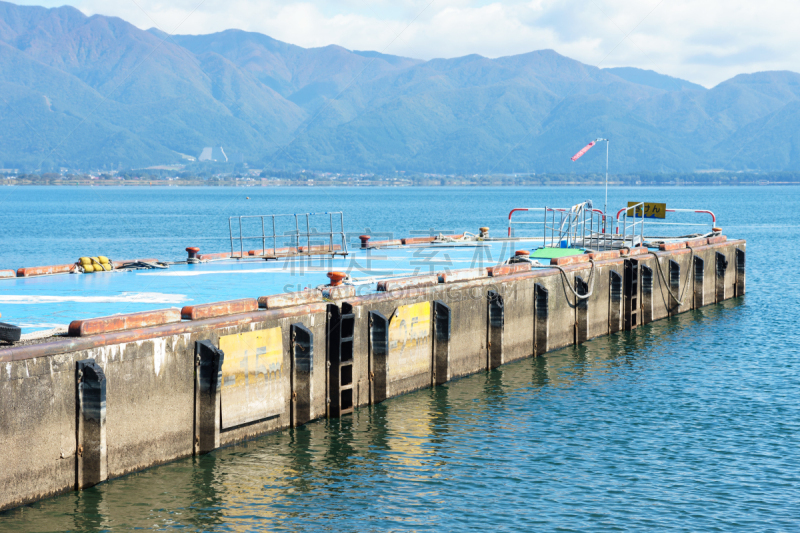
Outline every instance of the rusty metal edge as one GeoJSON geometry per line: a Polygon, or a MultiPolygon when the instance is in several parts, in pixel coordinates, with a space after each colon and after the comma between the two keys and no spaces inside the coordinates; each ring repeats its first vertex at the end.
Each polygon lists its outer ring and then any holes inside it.
{"type": "Polygon", "coordinates": [[[426,287],[416,287],[364,295],[346,299],[347,303],[356,306],[368,303],[376,303],[400,299],[407,299],[436,294],[446,291],[477,287],[497,285],[498,281],[502,282],[519,281],[534,278],[545,277],[558,274],[558,269],[549,267],[495,277],[487,277],[444,284],[441,283],[426,287]]]}
{"type": "Polygon", "coordinates": [[[0,363],[25,360],[56,355],[106,346],[156,338],[166,336],[207,331],[215,328],[242,325],[257,322],[325,312],[327,304],[310,304],[290,308],[271,310],[264,310],[234,315],[229,315],[197,321],[187,321],[158,326],[115,332],[84,337],[65,338],[57,341],[27,346],[13,347],[0,351],[0,363]]]}
{"type": "Polygon", "coordinates": [[[682,255],[705,250],[724,248],[734,243],[739,244],[745,244],[746,240],[739,240],[735,241],[727,241],[719,243],[709,244],[690,248],[686,248],[675,250],[669,250],[665,251],[661,250],[655,251],[650,251],[660,257],[666,257],[672,255],[682,255]]]}
{"type": "Polygon", "coordinates": [[[252,298],[245,298],[240,299],[185,306],[179,310],[182,320],[191,320],[196,321],[205,319],[195,317],[196,314],[209,311],[214,312],[216,307],[218,314],[205,318],[217,318],[215,317],[252,312],[258,310],[258,301],[252,298]],[[244,304],[252,302],[256,303],[254,308],[248,311],[230,311],[230,308],[236,304],[244,304]]]}
{"type": "MultiPolygon", "coordinates": [[[[580,271],[587,270],[591,270],[592,266],[591,262],[580,263],[575,263],[560,267],[566,272],[580,271]]],[[[620,257],[618,258],[614,258],[599,260],[594,262],[596,267],[600,267],[610,265],[624,265],[626,257],[620,257]]]]}

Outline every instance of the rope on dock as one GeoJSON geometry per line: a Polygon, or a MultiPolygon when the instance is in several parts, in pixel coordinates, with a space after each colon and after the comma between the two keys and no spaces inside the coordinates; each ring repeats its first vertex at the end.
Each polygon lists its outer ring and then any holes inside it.
{"type": "Polygon", "coordinates": [[[572,293],[575,297],[582,300],[587,299],[592,295],[594,286],[595,276],[595,261],[590,258],[589,260],[592,266],[589,277],[589,289],[586,295],[579,295],[573,288],[567,275],[567,273],[564,268],[558,265],[542,265],[537,262],[531,264],[532,268],[556,268],[561,272],[562,282],[572,293]]]}
{"type": "Polygon", "coordinates": [[[658,271],[664,285],[669,293],[679,306],[684,305],[683,298],[685,295],[686,290],[688,286],[688,282],[691,276],[691,267],[694,263],[695,254],[693,249],[689,247],[692,252],[689,271],[687,274],[686,281],[684,282],[684,286],[681,292],[681,297],[679,298],[673,293],[666,279],[661,266],[658,255],[654,252],[648,252],[656,258],[656,263],[658,267],[658,271]]]}
{"type": "Polygon", "coordinates": [[[167,269],[170,267],[166,264],[162,263],[156,263],[141,261],[132,261],[134,262],[126,263],[116,270],[134,270],[157,269],[167,269]]]}

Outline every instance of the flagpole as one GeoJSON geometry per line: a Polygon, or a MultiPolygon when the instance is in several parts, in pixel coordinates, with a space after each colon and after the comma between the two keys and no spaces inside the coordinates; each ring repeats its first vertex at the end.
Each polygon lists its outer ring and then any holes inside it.
{"type": "Polygon", "coordinates": [[[608,196],[608,180],[609,158],[609,139],[605,138],[598,138],[591,142],[574,155],[571,159],[574,162],[581,158],[586,152],[598,143],[605,141],[607,145],[606,156],[605,194],[605,200],[603,212],[603,223],[604,227],[603,230],[605,233],[606,227],[608,196]]]}
{"type": "Polygon", "coordinates": [[[607,147],[606,173],[605,184],[605,195],[604,216],[607,212],[608,190],[608,174],[609,152],[609,141],[610,140],[606,139],[607,147]]]}

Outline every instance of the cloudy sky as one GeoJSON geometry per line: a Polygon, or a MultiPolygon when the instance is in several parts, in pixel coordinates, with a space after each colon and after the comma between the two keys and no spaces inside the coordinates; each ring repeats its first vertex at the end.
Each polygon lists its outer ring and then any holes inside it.
{"type": "Polygon", "coordinates": [[[67,3],[87,14],[116,15],[143,29],[155,26],[169,33],[209,33],[234,28],[264,33],[283,41],[307,47],[337,44],[350,49],[372,50],[424,59],[460,56],[475,53],[492,58],[547,48],[596,67],[635,66],[683,78],[710,87],[737,74],[768,70],[800,70],[800,2],[736,0],[514,0],[500,2],[488,0],[312,0],[303,1],[253,0],[22,0],[15,3],[53,7],[67,3]]]}

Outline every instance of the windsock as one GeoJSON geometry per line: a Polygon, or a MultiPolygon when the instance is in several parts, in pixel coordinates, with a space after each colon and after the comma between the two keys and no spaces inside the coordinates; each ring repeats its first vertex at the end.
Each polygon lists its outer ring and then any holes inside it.
{"type": "Polygon", "coordinates": [[[592,148],[597,142],[598,141],[592,141],[572,157],[571,159],[574,163],[576,161],[592,148]]]}

